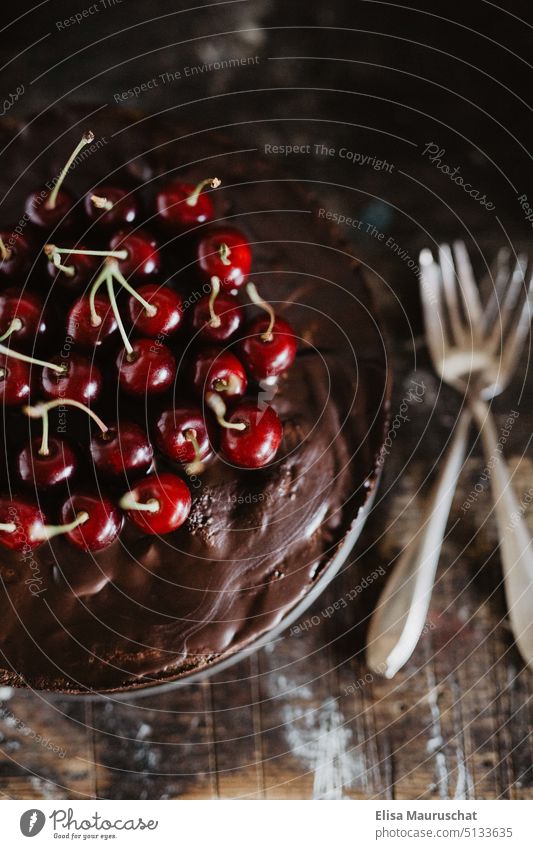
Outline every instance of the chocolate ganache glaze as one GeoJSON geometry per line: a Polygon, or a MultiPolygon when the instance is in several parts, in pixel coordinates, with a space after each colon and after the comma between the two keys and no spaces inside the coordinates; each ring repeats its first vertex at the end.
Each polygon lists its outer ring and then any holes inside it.
{"type": "MultiPolygon", "coordinates": [[[[242,152],[243,144],[213,132],[187,133],[173,123],[111,108],[101,110],[57,108],[23,125],[8,120],[0,123],[2,222],[13,227],[23,219],[25,197],[57,173],[73,140],[90,127],[96,139],[70,172],[66,185],[79,199],[97,184],[111,181],[138,189],[147,211],[141,226],[153,229],[164,243],[166,275],[171,277],[188,305],[204,293],[190,256],[190,237],[163,237],[152,219],[153,197],[162,181],[174,178],[194,183],[214,173],[224,185],[213,194],[218,220],[243,229],[250,238],[253,252],[252,280],[281,316],[291,322],[299,339],[297,361],[276,387],[263,390],[283,421],[284,439],[274,463],[262,470],[236,469],[216,454],[203,473],[189,482],[194,504],[189,519],[177,532],[164,537],[147,536],[127,521],[118,541],[102,552],[84,555],[59,537],[38,547],[30,558],[3,549],[0,553],[0,683],[76,693],[134,688],[175,679],[218,662],[257,639],[282,621],[327,569],[375,486],[387,414],[388,386],[385,349],[359,266],[298,184],[257,152],[242,152]]],[[[64,317],[71,296],[52,281],[38,258],[27,285],[49,295],[48,308],[57,322],[53,351],[65,344],[64,317]]],[[[97,411],[103,416],[129,415],[150,431],[157,407],[131,411],[108,377],[109,389],[97,411]]],[[[2,411],[8,458],[28,435],[29,424],[21,414],[2,411]]],[[[173,348],[180,365],[173,393],[176,400],[185,397],[189,350],[178,342],[173,348]]],[[[88,421],[73,409],[68,415],[68,436],[87,446],[88,421]]],[[[115,354],[103,348],[96,356],[109,372],[115,354]]],[[[8,461],[4,491],[16,492],[8,461]]],[[[257,313],[257,307],[244,305],[247,319],[257,313]]],[[[34,492],[48,512],[54,508],[34,492]]]]}

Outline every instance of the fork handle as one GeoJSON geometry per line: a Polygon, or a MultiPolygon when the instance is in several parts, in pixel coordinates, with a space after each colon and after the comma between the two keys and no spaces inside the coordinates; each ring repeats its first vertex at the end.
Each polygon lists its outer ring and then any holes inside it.
{"type": "Polygon", "coordinates": [[[367,663],[372,670],[391,678],[408,660],[415,648],[426,624],[431,595],[445,531],[457,482],[464,460],[471,417],[471,411],[465,406],[455,426],[455,431],[442,466],[420,518],[421,529],[406,545],[385,585],[370,623],[366,649],[367,663]]]}
{"type": "Polygon", "coordinates": [[[504,577],[504,585],[511,626],[517,644],[524,661],[533,668],[533,553],[532,538],[523,517],[523,507],[516,499],[509,470],[501,451],[494,419],[487,404],[479,398],[471,402],[471,410],[481,436],[486,462],[490,464],[491,472],[490,477],[499,536],[500,554],[504,577]]]}

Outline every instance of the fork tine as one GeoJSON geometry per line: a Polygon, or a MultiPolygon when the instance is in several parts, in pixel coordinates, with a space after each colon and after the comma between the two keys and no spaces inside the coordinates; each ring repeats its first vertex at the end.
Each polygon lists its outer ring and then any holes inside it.
{"type": "Polygon", "coordinates": [[[450,343],[445,325],[440,319],[442,300],[441,273],[429,249],[423,249],[419,254],[420,274],[420,290],[426,333],[426,338],[430,354],[435,370],[440,374],[440,364],[450,343]],[[442,344],[439,346],[439,338],[442,344]]]}
{"type": "Polygon", "coordinates": [[[507,330],[510,326],[514,311],[517,304],[520,293],[525,282],[525,277],[527,269],[527,256],[521,253],[518,257],[505,289],[501,293],[497,306],[497,310],[492,327],[492,331],[490,333],[488,324],[484,329],[489,333],[487,343],[490,352],[494,353],[502,343],[507,330]]]}
{"type": "Polygon", "coordinates": [[[518,363],[520,357],[527,337],[529,333],[533,316],[533,272],[530,277],[527,293],[522,308],[519,313],[515,329],[510,329],[510,337],[507,343],[504,343],[501,361],[501,373],[505,382],[512,374],[518,363]]]}
{"type": "Polygon", "coordinates": [[[480,326],[482,315],[482,309],[477,286],[475,282],[472,268],[465,244],[461,241],[454,242],[454,252],[457,270],[458,274],[459,286],[463,299],[467,320],[469,323],[472,336],[480,326]]]}
{"type": "Polygon", "coordinates": [[[444,293],[452,331],[456,344],[460,345],[465,342],[465,332],[459,308],[459,304],[457,294],[457,286],[456,275],[451,251],[449,245],[443,244],[439,246],[439,260],[442,278],[444,293]]]}
{"type": "Polygon", "coordinates": [[[499,250],[495,260],[492,264],[490,273],[485,278],[483,282],[483,288],[485,289],[492,283],[484,311],[483,322],[484,330],[487,332],[493,325],[499,310],[499,306],[510,279],[511,273],[509,267],[509,261],[511,253],[509,248],[504,247],[499,250]]]}

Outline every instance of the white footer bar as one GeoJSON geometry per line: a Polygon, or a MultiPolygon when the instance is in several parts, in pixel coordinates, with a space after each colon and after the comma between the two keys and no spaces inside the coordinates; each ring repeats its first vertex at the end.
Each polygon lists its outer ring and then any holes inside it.
{"type": "Polygon", "coordinates": [[[131,847],[172,847],[176,849],[303,849],[314,847],[329,849],[366,849],[370,846],[418,849],[445,847],[517,847],[525,849],[533,846],[533,801],[445,801],[439,802],[313,801],[244,801],[240,800],[90,801],[9,801],[1,805],[2,845],[8,848],[23,846],[45,847],[77,844],[131,847]],[[35,836],[35,844],[28,843],[35,836]]]}

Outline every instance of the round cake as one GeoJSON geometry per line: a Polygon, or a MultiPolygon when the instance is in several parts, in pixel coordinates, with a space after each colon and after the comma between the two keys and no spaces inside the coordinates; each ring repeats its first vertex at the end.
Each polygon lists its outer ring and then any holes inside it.
{"type": "MultiPolygon", "coordinates": [[[[344,544],[353,540],[378,479],[389,395],[385,347],[360,267],[310,196],[271,160],[214,131],[188,132],[166,119],[147,117],[125,110],[60,108],[22,124],[5,120],[0,125],[3,254],[0,298],[30,301],[33,294],[44,306],[29,343],[5,306],[0,307],[2,345],[45,363],[89,361],[103,380],[96,397],[84,383],[87,405],[97,418],[64,403],[50,366],[28,364],[31,380],[24,403],[3,403],[2,507],[0,543],[0,684],[72,693],[103,692],[146,687],[213,667],[282,626],[331,570],[344,544]],[[118,208],[97,193],[100,186],[117,187],[127,200],[120,206],[130,242],[138,233],[152,237],[160,258],[145,280],[180,298],[180,328],[145,339],[129,314],[137,303],[116,277],[117,299],[130,347],[170,351],[174,365],[152,395],[138,393],[109,302],[101,328],[103,342],[87,353],[74,303],[89,292],[61,269],[78,267],[62,248],[120,253],[122,242],[102,227],[99,212],[110,221],[118,208]],[[99,498],[108,511],[95,546],[75,544],[84,526],[32,545],[9,547],[10,522],[21,503],[42,511],[47,527],[74,525],[99,498]],[[202,409],[208,450],[193,442],[194,462],[180,463],[156,431],[174,410],[202,409]],[[240,313],[239,326],[227,339],[202,339],[198,302],[218,318],[213,268],[242,271],[242,280],[223,286],[240,313]],[[97,460],[98,423],[127,421],[140,436],[135,467],[113,475],[112,456],[97,460]],[[52,486],[40,487],[35,461],[42,440],[43,404],[55,399],[48,412],[49,438],[71,446],[73,468],[52,486]],[[223,378],[198,396],[195,369],[205,379],[202,356],[244,362],[246,389],[231,397],[223,378]],[[44,188],[45,205],[64,165],[83,132],[86,140],[67,170],[60,194],[73,200],[60,221],[41,221],[27,202],[44,188]],[[149,481],[171,481],[166,497],[177,516],[169,530],[152,520],[149,506],[135,513],[143,488],[149,493],[142,505],[155,504],[149,481]],[[163,199],[176,183],[201,187],[193,200],[179,208],[195,215],[178,229],[167,220],[163,199]],[[270,372],[246,342],[260,325],[262,342],[273,327],[286,359],[270,372]],[[219,422],[240,422],[246,405],[256,411],[262,443],[250,445],[244,434],[219,422]],[[214,231],[226,234],[214,266],[209,241],[214,231]],[[28,268],[12,268],[22,248],[32,254],[28,268]],[[236,233],[251,247],[251,268],[247,268],[236,233]],[[289,357],[285,340],[296,343],[289,357]],[[131,197],[136,211],[128,218],[131,197]]],[[[17,367],[8,350],[1,375],[17,367]]],[[[96,309],[110,293],[104,284],[96,294],[96,309]]],[[[110,259],[96,257],[95,276],[110,259]]]]}

